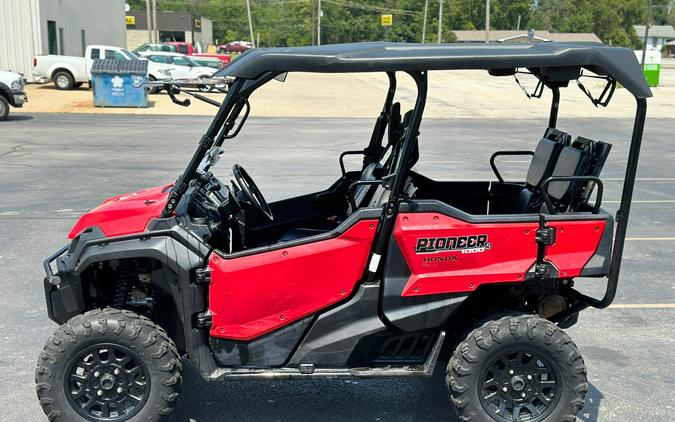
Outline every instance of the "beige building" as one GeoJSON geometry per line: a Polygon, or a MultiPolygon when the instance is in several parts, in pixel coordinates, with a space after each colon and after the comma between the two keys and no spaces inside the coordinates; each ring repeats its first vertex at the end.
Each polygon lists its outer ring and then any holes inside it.
{"type": "Polygon", "coordinates": [[[122,47],[126,47],[126,35],[124,17],[125,0],[0,0],[0,70],[9,70],[23,73],[27,81],[32,81],[33,56],[45,54],[60,54],[76,56],[83,56],[86,46],[90,44],[101,44],[122,47]]]}
{"type": "MultiPolygon", "coordinates": [[[[516,30],[495,30],[489,32],[489,42],[543,42],[547,41],[564,42],[603,42],[593,33],[555,33],[544,30],[532,30],[528,31],[516,30]]],[[[457,38],[456,42],[461,43],[482,43],[486,42],[486,31],[482,30],[452,30],[457,38]]]]}

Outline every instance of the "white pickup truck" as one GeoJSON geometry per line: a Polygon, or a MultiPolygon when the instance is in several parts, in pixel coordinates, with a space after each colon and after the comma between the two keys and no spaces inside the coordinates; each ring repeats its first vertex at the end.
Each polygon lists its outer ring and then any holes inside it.
{"type": "MultiPolygon", "coordinates": [[[[35,56],[33,63],[34,68],[32,73],[40,82],[52,81],[57,89],[67,90],[79,87],[85,82],[91,82],[91,68],[95,59],[141,60],[135,54],[123,48],[100,45],[91,45],[86,48],[85,57],[81,57],[57,55],[49,55],[35,56]]],[[[170,66],[148,61],[148,76],[150,80],[158,80],[171,78],[170,66]]]]}
{"type": "Polygon", "coordinates": [[[10,111],[10,105],[14,107],[21,107],[27,101],[27,97],[24,91],[25,84],[22,75],[17,73],[0,70],[0,121],[3,121],[7,119],[10,111]]]}

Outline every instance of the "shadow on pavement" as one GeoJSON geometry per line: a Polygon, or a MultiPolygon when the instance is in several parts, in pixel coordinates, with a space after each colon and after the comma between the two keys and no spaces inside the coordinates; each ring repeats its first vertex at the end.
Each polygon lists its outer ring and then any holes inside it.
{"type": "Polygon", "coordinates": [[[20,114],[18,115],[14,114],[11,114],[7,117],[6,121],[24,121],[31,120],[35,117],[31,115],[20,114]]]}
{"type": "Polygon", "coordinates": [[[423,421],[438,420],[458,422],[449,404],[443,379],[445,364],[440,361],[432,378],[409,379],[292,381],[232,381],[220,383],[208,383],[203,381],[190,362],[185,362],[183,391],[171,421],[209,422],[224,421],[300,421],[310,420],[333,421],[423,421]]]}
{"type": "Polygon", "coordinates": [[[604,396],[593,384],[589,383],[588,386],[589,388],[585,398],[586,403],[584,408],[578,416],[578,420],[585,422],[594,422],[598,420],[599,415],[599,411],[602,400],[604,396]]]}

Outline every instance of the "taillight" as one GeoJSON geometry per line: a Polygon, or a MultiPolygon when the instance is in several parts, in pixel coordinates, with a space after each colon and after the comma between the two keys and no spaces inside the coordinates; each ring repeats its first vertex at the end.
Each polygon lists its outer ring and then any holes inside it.
{"type": "Polygon", "coordinates": [[[33,57],[33,67],[36,67],[37,65],[37,57],[33,57]]]}

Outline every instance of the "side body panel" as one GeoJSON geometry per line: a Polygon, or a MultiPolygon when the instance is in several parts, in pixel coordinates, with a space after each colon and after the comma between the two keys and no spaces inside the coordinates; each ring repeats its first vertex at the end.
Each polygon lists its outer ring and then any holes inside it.
{"type": "MultiPolygon", "coordinates": [[[[524,281],[537,258],[536,230],[540,227],[535,215],[531,222],[498,222],[499,216],[495,216],[495,222],[468,222],[436,212],[409,213],[404,211],[397,218],[394,237],[402,252],[411,274],[401,293],[403,297],[448,293],[471,292],[482,284],[524,281]]],[[[584,267],[595,253],[607,224],[605,220],[599,219],[585,220],[581,214],[578,220],[550,221],[547,226],[556,228],[556,243],[545,248],[545,259],[556,267],[560,278],[579,276],[584,267]]]]}
{"type": "Polygon", "coordinates": [[[253,339],[290,324],[302,318],[350,297],[358,281],[363,275],[377,226],[378,220],[359,220],[339,236],[332,238],[229,259],[215,252],[208,258],[211,277],[209,300],[212,319],[211,336],[221,338],[244,341],[253,339]]]}

